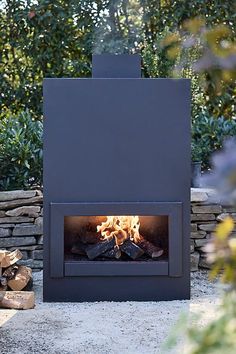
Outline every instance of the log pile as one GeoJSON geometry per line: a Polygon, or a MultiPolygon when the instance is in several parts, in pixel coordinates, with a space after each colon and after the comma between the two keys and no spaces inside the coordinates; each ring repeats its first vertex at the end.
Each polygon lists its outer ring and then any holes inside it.
{"type": "Polygon", "coordinates": [[[78,237],[78,241],[75,243],[71,249],[71,253],[88,258],[89,260],[104,259],[111,259],[118,260],[127,259],[134,260],[139,260],[143,255],[151,259],[155,259],[163,255],[164,250],[160,248],[144,238],[141,234],[139,240],[136,244],[130,237],[124,240],[121,244],[117,245],[117,241],[115,236],[109,236],[103,239],[100,234],[96,232],[90,231],[78,237]]]}
{"type": "Polygon", "coordinates": [[[19,250],[11,251],[4,250],[0,250],[0,307],[8,308],[21,309],[26,309],[34,307],[34,293],[31,291],[33,283],[32,276],[32,272],[31,268],[22,265],[18,265],[17,262],[22,258],[22,254],[19,250]]]}

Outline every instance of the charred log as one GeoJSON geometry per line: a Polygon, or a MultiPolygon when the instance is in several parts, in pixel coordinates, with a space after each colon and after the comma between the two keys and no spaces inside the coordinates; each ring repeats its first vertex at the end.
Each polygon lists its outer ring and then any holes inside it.
{"type": "Polygon", "coordinates": [[[160,257],[164,253],[163,249],[160,248],[144,238],[144,237],[140,235],[140,239],[137,243],[138,246],[148,255],[152,258],[156,258],[160,257]]]}
{"type": "Polygon", "coordinates": [[[118,246],[116,245],[114,248],[107,251],[102,254],[101,256],[108,258],[112,258],[119,259],[121,256],[121,252],[118,246]]]}
{"type": "Polygon", "coordinates": [[[103,241],[96,244],[90,246],[86,249],[86,253],[89,259],[92,260],[96,258],[101,255],[107,251],[112,249],[116,245],[115,238],[116,237],[112,236],[103,241]]]}
{"type": "Polygon", "coordinates": [[[142,256],[144,252],[139,246],[134,243],[129,239],[128,239],[121,245],[120,246],[121,251],[128,255],[128,256],[134,260],[142,256]]]}

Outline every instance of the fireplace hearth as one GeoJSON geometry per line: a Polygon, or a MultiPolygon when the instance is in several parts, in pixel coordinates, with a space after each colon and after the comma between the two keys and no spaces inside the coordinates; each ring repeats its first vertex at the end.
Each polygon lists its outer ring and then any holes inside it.
{"type": "Polygon", "coordinates": [[[44,301],[94,301],[107,300],[118,301],[135,300],[139,301],[185,299],[190,297],[189,265],[190,181],[190,81],[185,79],[148,79],[140,78],[141,63],[139,55],[95,55],[93,59],[93,78],[83,79],[44,79],[44,235],[45,239],[44,276],[44,301]]]}

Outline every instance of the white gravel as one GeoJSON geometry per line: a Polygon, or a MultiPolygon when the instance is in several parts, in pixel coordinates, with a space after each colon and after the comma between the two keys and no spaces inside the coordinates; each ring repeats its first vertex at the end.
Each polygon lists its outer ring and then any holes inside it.
{"type": "MultiPolygon", "coordinates": [[[[26,311],[0,310],[0,354],[39,354],[44,353],[53,354],[154,354],[163,353],[162,346],[168,336],[170,330],[182,312],[190,314],[200,313],[204,316],[201,321],[202,325],[213,318],[219,301],[219,290],[216,284],[208,281],[206,272],[192,273],[192,299],[188,301],[144,302],[130,302],[116,303],[108,302],[86,303],[42,303],[42,273],[34,273],[35,283],[34,287],[37,294],[37,304],[35,309],[26,311]]],[[[186,344],[182,341],[174,353],[184,353],[186,344]]]]}

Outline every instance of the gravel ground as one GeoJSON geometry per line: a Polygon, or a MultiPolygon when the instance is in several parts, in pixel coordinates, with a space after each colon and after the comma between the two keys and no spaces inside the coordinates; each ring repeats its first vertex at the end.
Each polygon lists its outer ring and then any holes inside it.
{"type": "MultiPolygon", "coordinates": [[[[219,290],[216,284],[208,281],[206,272],[192,273],[192,299],[188,301],[142,302],[130,302],[116,303],[108,302],[86,303],[42,303],[42,272],[34,274],[34,286],[37,296],[37,304],[35,309],[26,311],[0,310],[0,354],[39,354],[43,353],[52,354],[154,354],[163,353],[162,346],[168,336],[170,330],[182,312],[194,314],[202,314],[201,324],[203,325],[213,318],[219,301],[219,290]]],[[[183,340],[173,353],[185,353],[186,344],[183,340]]]]}

